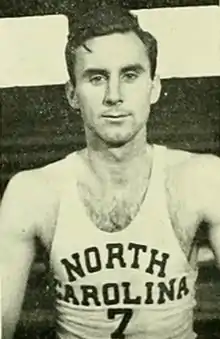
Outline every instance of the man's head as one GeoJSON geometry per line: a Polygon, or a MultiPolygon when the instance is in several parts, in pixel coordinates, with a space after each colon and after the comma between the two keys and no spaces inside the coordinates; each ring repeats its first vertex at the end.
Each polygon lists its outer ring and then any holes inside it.
{"type": "Polygon", "coordinates": [[[70,32],[66,52],[70,81],[67,86],[67,95],[70,105],[76,108],[76,101],[81,112],[84,123],[87,141],[97,138],[113,146],[120,146],[134,139],[136,135],[145,135],[146,123],[148,119],[151,104],[158,100],[160,92],[160,80],[155,74],[156,67],[157,45],[156,41],[150,33],[143,32],[139,26],[136,18],[127,11],[114,6],[105,6],[85,14],[72,25],[70,20],[70,32]]]}
{"type": "Polygon", "coordinates": [[[134,32],[144,44],[146,48],[146,53],[149,59],[150,65],[150,74],[152,79],[154,78],[157,65],[157,41],[149,32],[143,31],[139,25],[137,17],[129,12],[128,10],[122,8],[117,5],[103,5],[96,8],[92,8],[86,12],[78,13],[75,16],[69,17],[69,30],[68,41],[66,47],[66,57],[68,72],[73,85],[75,85],[75,52],[78,47],[84,45],[86,49],[86,41],[96,37],[109,35],[115,33],[123,33],[134,32]]]}

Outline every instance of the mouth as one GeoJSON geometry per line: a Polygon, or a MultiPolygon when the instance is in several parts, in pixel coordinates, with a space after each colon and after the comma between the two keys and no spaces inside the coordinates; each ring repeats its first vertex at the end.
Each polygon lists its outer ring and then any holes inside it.
{"type": "Polygon", "coordinates": [[[103,114],[102,117],[107,118],[105,119],[117,120],[124,119],[130,116],[130,114],[129,113],[121,112],[107,112],[103,114]]]}
{"type": "Polygon", "coordinates": [[[106,122],[116,125],[114,124],[120,124],[120,125],[125,122],[129,120],[130,115],[104,115],[103,118],[106,122]]]}
{"type": "Polygon", "coordinates": [[[128,115],[105,115],[102,117],[106,118],[111,119],[119,119],[128,117],[128,115]]]}

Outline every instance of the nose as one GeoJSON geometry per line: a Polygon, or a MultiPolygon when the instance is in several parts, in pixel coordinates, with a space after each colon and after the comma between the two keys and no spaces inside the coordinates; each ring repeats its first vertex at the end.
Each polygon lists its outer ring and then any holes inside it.
{"type": "Polygon", "coordinates": [[[107,85],[105,93],[104,102],[105,105],[108,106],[112,106],[117,105],[123,102],[121,90],[120,78],[119,80],[117,77],[111,77],[108,82],[107,85]]]}

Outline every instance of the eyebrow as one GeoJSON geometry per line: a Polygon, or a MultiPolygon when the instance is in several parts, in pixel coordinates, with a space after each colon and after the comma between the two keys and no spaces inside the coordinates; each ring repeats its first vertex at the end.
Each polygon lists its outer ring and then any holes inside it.
{"type": "Polygon", "coordinates": [[[83,78],[88,78],[94,75],[99,74],[105,76],[109,75],[109,73],[107,69],[97,68],[89,68],[85,70],[84,70],[83,74],[83,78]]]}
{"type": "Polygon", "coordinates": [[[134,64],[128,65],[124,67],[122,67],[121,72],[121,73],[125,73],[131,71],[133,71],[139,73],[139,74],[145,71],[145,68],[143,67],[144,66],[138,63],[136,63],[134,64]]]}
{"type": "MultiPolygon", "coordinates": [[[[111,73],[107,70],[109,69],[101,68],[87,68],[83,73],[83,78],[87,78],[92,76],[96,74],[99,74],[105,76],[107,76],[111,73]]],[[[120,69],[120,73],[125,73],[131,71],[133,71],[139,73],[139,74],[145,71],[145,69],[141,64],[137,63],[133,64],[131,64],[123,67],[120,69]]]]}

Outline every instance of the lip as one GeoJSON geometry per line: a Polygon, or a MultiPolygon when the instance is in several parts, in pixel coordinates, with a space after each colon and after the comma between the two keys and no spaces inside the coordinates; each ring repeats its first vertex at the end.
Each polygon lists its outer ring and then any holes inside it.
{"type": "Polygon", "coordinates": [[[125,118],[129,116],[130,116],[130,114],[126,112],[117,112],[107,111],[109,112],[105,112],[103,115],[102,113],[102,117],[110,119],[120,119],[125,118]]]}
{"type": "Polygon", "coordinates": [[[128,117],[130,115],[103,115],[104,118],[115,119],[119,119],[128,117]]]}
{"type": "Polygon", "coordinates": [[[128,115],[104,115],[102,118],[106,121],[113,124],[122,123],[128,120],[130,116],[131,115],[126,114],[128,115]]]}

